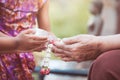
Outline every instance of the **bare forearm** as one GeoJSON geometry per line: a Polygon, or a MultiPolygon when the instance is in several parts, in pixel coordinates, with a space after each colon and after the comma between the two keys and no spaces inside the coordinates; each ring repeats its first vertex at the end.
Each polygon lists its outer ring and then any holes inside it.
{"type": "Polygon", "coordinates": [[[120,34],[116,35],[106,36],[99,36],[98,39],[99,40],[101,44],[101,48],[103,52],[110,51],[108,50],[113,50],[120,49],[120,34]]]}
{"type": "Polygon", "coordinates": [[[47,0],[47,1],[43,6],[38,12],[38,16],[37,16],[39,29],[40,28],[50,32],[51,31],[50,28],[49,13],[49,9],[48,11],[49,5],[49,0],[47,0]]]}
{"type": "Polygon", "coordinates": [[[9,52],[10,53],[18,51],[16,50],[17,48],[17,44],[16,46],[17,43],[15,38],[11,37],[0,37],[0,53],[8,53],[9,52]]]}

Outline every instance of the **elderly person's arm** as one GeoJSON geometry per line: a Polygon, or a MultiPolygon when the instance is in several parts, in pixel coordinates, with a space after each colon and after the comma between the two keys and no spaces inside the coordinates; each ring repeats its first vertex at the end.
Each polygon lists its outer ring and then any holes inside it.
{"type": "Polygon", "coordinates": [[[99,40],[101,44],[101,51],[104,52],[112,50],[120,49],[120,34],[116,35],[106,36],[102,36],[98,37],[99,40]]]}
{"type": "Polygon", "coordinates": [[[60,57],[64,60],[67,61],[76,61],[80,62],[83,61],[96,59],[98,56],[104,52],[111,50],[120,49],[120,35],[103,36],[100,36],[96,37],[98,36],[88,35],[79,35],[77,36],[63,39],[64,44],[60,44],[59,42],[56,42],[53,48],[53,52],[54,52],[56,56],[60,57]]]}

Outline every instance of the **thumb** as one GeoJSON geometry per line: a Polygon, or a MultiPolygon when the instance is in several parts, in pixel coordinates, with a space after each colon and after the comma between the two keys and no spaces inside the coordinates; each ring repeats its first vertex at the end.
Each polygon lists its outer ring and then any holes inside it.
{"type": "Polygon", "coordinates": [[[75,37],[72,37],[68,38],[64,38],[62,41],[66,44],[70,45],[71,44],[77,43],[78,41],[79,40],[75,37]]]}

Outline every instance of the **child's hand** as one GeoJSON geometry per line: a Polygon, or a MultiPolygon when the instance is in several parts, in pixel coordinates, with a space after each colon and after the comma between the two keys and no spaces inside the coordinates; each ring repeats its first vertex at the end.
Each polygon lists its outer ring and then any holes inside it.
{"type": "Polygon", "coordinates": [[[53,44],[58,38],[52,33],[50,32],[48,32],[42,29],[37,28],[33,29],[36,31],[35,35],[40,36],[46,36],[48,38],[48,42],[53,44]]]}
{"type": "Polygon", "coordinates": [[[45,45],[48,40],[47,41],[47,37],[43,36],[39,36],[41,37],[34,35],[35,33],[35,31],[31,29],[28,30],[26,30],[22,32],[17,36],[15,37],[17,44],[17,50],[20,51],[26,52],[27,50],[27,52],[32,51],[43,51],[41,50],[45,49],[45,45]]]}

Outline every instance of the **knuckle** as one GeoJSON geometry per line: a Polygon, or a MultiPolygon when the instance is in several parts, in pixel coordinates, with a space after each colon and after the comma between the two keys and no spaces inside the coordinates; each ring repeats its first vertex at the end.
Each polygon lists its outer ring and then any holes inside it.
{"type": "Polygon", "coordinates": [[[72,48],[71,51],[74,52],[78,51],[78,48],[72,48]]]}
{"type": "Polygon", "coordinates": [[[33,45],[35,43],[32,41],[28,41],[30,42],[28,43],[33,45]]]}

